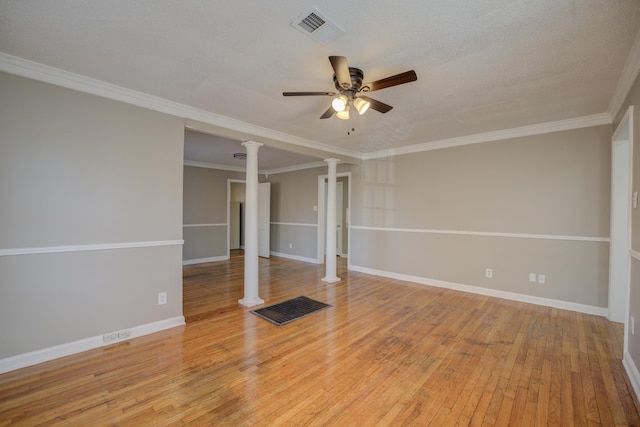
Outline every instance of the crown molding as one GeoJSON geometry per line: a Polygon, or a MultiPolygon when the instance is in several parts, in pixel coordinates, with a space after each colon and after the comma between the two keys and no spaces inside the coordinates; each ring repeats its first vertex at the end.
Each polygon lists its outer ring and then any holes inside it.
{"type": "Polygon", "coordinates": [[[326,162],[322,161],[318,161],[320,162],[315,162],[297,165],[264,171],[264,175],[273,175],[283,173],[296,171],[317,168],[326,168],[327,166],[326,162]]]}
{"type": "Polygon", "coordinates": [[[328,145],[237,120],[229,117],[213,113],[144,93],[122,87],[102,81],[0,52],[0,70],[5,72],[105,98],[123,102],[140,107],[190,120],[196,121],[227,129],[252,135],[258,139],[261,137],[316,150],[320,150],[358,159],[362,158],[360,153],[355,151],[328,145]]]}
{"type": "Polygon", "coordinates": [[[576,118],[521,127],[454,138],[428,142],[419,144],[367,153],[362,156],[363,160],[375,159],[441,149],[474,144],[542,134],[609,124],[613,123],[610,115],[605,113],[576,118]]]}
{"type": "MultiPolygon", "coordinates": [[[[609,113],[604,113],[571,119],[435,141],[366,153],[328,145],[237,120],[158,97],[139,92],[0,52],[0,70],[5,72],[133,105],[182,118],[188,121],[198,122],[254,136],[258,139],[264,138],[314,150],[320,150],[360,160],[366,160],[494,141],[613,123],[614,112],[620,109],[640,69],[640,32],[636,39],[608,109],[609,113]]],[[[300,169],[291,169],[287,168],[259,172],[265,174],[272,174],[317,167],[316,164],[300,165],[300,169]]],[[[197,162],[188,165],[235,171],[228,166],[197,162]]]]}
{"type": "MultiPolygon", "coordinates": [[[[297,165],[269,170],[262,169],[258,171],[258,173],[266,176],[289,172],[310,169],[321,167],[326,167],[326,163],[322,161],[320,162],[316,162],[297,165]]],[[[198,167],[212,169],[246,173],[246,168],[237,166],[232,166],[198,161],[186,160],[182,163],[186,166],[198,167]]]]}
{"type": "MultiPolygon", "coordinates": [[[[198,167],[212,169],[229,171],[236,172],[242,172],[242,173],[246,172],[246,168],[239,166],[234,166],[218,164],[206,162],[188,160],[184,160],[183,165],[186,166],[198,167]]],[[[265,172],[259,171],[260,174],[265,172]]]]}
{"type": "Polygon", "coordinates": [[[635,39],[628,57],[617,84],[613,95],[607,110],[609,115],[615,119],[623,105],[630,90],[640,72],[640,30],[635,39]]]}

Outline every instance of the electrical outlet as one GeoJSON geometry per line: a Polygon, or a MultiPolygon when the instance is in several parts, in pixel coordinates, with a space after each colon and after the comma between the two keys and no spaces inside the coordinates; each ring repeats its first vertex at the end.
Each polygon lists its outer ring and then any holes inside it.
{"type": "Polygon", "coordinates": [[[108,333],[103,335],[103,342],[106,343],[111,343],[124,340],[130,337],[131,335],[131,330],[127,329],[125,330],[117,331],[108,333]]]}
{"type": "Polygon", "coordinates": [[[529,282],[535,283],[537,280],[536,273],[529,273],[529,282]]]}
{"type": "Polygon", "coordinates": [[[485,273],[485,277],[488,278],[492,278],[493,276],[493,270],[490,268],[486,268],[485,273]]]}
{"type": "Polygon", "coordinates": [[[292,243],[289,243],[289,249],[292,249],[292,243]]]}
{"type": "Polygon", "coordinates": [[[116,332],[112,332],[103,335],[103,341],[104,343],[108,343],[113,342],[118,340],[118,333],[116,332]]]}
{"type": "Polygon", "coordinates": [[[538,283],[543,284],[546,282],[546,278],[544,274],[539,274],[538,277],[538,283]]]}
{"type": "Polygon", "coordinates": [[[162,305],[167,304],[167,292],[162,292],[158,293],[158,305],[162,305]]]}

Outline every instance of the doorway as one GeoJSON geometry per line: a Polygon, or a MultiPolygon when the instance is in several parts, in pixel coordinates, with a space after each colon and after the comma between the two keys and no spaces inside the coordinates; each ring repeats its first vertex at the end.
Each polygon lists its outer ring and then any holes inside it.
{"type": "MultiPolygon", "coordinates": [[[[629,308],[630,278],[630,263],[631,209],[632,201],[631,188],[632,170],[631,166],[633,145],[631,128],[632,129],[633,106],[630,106],[612,137],[611,213],[609,280],[608,320],[624,323],[624,346],[626,351],[628,336],[627,325],[629,308]]],[[[634,208],[637,203],[637,195],[633,194],[633,201],[634,208]]]]}
{"type": "MultiPolygon", "coordinates": [[[[229,256],[231,256],[231,250],[244,249],[245,219],[245,199],[246,187],[245,180],[227,179],[227,222],[229,225],[227,229],[227,251],[229,256]]],[[[270,182],[265,182],[258,185],[258,256],[265,258],[270,258],[270,182]]]]}
{"type": "MultiPolygon", "coordinates": [[[[349,258],[350,254],[350,232],[349,228],[350,222],[351,187],[351,172],[337,173],[336,192],[336,252],[339,257],[349,258]]],[[[327,214],[326,210],[327,188],[328,175],[322,175],[318,177],[318,235],[317,262],[320,264],[324,263],[324,259],[326,252],[326,222],[327,214]]]]}
{"type": "Polygon", "coordinates": [[[239,250],[244,250],[244,229],[245,185],[244,181],[238,180],[228,180],[228,195],[229,199],[228,228],[228,246],[229,256],[233,253],[240,253],[239,250]]]}

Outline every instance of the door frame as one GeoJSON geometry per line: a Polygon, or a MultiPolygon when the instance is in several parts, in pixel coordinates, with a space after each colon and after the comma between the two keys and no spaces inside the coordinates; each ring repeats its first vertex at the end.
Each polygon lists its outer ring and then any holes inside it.
{"type": "Polygon", "coordinates": [[[624,354],[628,352],[628,334],[629,312],[631,253],[631,215],[633,207],[632,196],[632,186],[633,172],[632,168],[633,150],[633,106],[630,106],[617,127],[611,138],[611,175],[611,219],[610,242],[609,273],[608,313],[607,318],[612,321],[624,323],[624,354]],[[625,260],[620,260],[621,256],[625,260]]]}
{"type": "MultiPolygon", "coordinates": [[[[325,200],[324,187],[325,182],[328,178],[328,174],[318,175],[318,212],[317,255],[317,264],[324,264],[325,249],[326,229],[325,212],[324,214],[326,204],[325,200]]],[[[347,245],[347,258],[351,260],[351,223],[350,216],[351,210],[350,208],[352,204],[351,200],[352,194],[352,172],[343,172],[335,174],[337,178],[342,177],[348,177],[347,193],[348,192],[347,198],[346,215],[347,245]]],[[[343,231],[345,228],[344,223],[343,225],[343,231]]]]}
{"type": "MultiPolygon", "coordinates": [[[[230,258],[230,242],[231,220],[230,216],[231,194],[231,185],[235,183],[236,184],[244,184],[246,189],[246,180],[239,179],[235,179],[227,178],[227,257],[230,258]]],[[[268,259],[270,255],[270,249],[265,256],[259,255],[268,259]]],[[[257,184],[260,185],[264,184],[272,184],[269,182],[262,182],[257,184]]],[[[269,219],[270,217],[270,205],[267,212],[269,219]]],[[[270,227],[270,219],[268,221],[268,227],[270,227]]],[[[260,217],[260,209],[258,214],[260,217]]],[[[270,237],[269,240],[269,247],[270,245],[270,237]]]]}
{"type": "Polygon", "coordinates": [[[228,178],[227,181],[227,257],[230,257],[230,237],[231,221],[230,214],[231,192],[231,184],[234,183],[242,184],[246,185],[246,180],[232,179],[228,178]]]}

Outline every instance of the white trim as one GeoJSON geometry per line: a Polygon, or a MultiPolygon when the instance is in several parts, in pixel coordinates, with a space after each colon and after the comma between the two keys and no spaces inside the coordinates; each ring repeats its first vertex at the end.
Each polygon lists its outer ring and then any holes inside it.
{"type": "Polygon", "coordinates": [[[362,160],[376,159],[408,154],[480,143],[491,142],[519,137],[543,134],[562,131],[602,125],[611,124],[612,122],[611,116],[605,113],[565,120],[496,131],[472,135],[422,143],[403,147],[381,150],[376,152],[363,154],[362,160]]]}
{"type": "Polygon", "coordinates": [[[415,233],[436,234],[464,235],[477,236],[500,237],[534,239],[557,240],[576,241],[603,242],[610,242],[610,238],[606,237],[578,236],[550,235],[515,233],[489,232],[480,232],[457,230],[418,229],[396,228],[375,227],[361,226],[351,226],[352,229],[356,229],[376,231],[407,232],[415,233]]]}
{"type": "Polygon", "coordinates": [[[227,223],[212,223],[208,224],[183,224],[183,227],[212,227],[227,226],[227,223]]]}
{"type": "Polygon", "coordinates": [[[231,258],[228,256],[219,256],[217,257],[212,257],[197,259],[183,260],[182,264],[183,266],[204,263],[223,261],[229,260],[231,258]]]}
{"type": "MultiPolygon", "coordinates": [[[[318,168],[324,167],[327,165],[323,160],[319,162],[315,162],[297,165],[279,168],[266,171],[262,172],[266,175],[272,175],[302,170],[318,168]]],[[[360,158],[359,154],[356,158],[360,158]]]]}
{"type": "Polygon", "coordinates": [[[272,222],[269,224],[274,225],[278,225],[293,226],[312,227],[318,227],[318,224],[304,223],[300,223],[282,222],[272,222]]]}
{"type": "Polygon", "coordinates": [[[332,146],[262,127],[165,99],[129,89],[105,82],[0,52],[0,70],[9,73],[29,78],[118,101],[187,119],[196,121],[269,139],[280,141],[299,146],[360,159],[359,153],[348,149],[332,146]]]}
{"type": "MultiPolygon", "coordinates": [[[[99,335],[55,346],[2,359],[0,359],[0,374],[25,367],[34,365],[70,355],[114,344],[104,342],[103,335],[99,335]]],[[[185,324],[185,320],[183,316],[174,317],[130,328],[131,335],[127,340],[157,332],[175,327],[181,326],[185,324]]]]}
{"type": "Polygon", "coordinates": [[[633,360],[630,354],[625,351],[622,362],[635,394],[636,399],[640,399],[640,373],[633,360]]]}
{"type": "MultiPolygon", "coordinates": [[[[267,176],[296,171],[318,168],[325,166],[325,162],[312,162],[314,163],[309,163],[291,166],[268,170],[266,169],[260,169],[259,174],[267,176]]],[[[186,160],[183,162],[184,166],[198,167],[218,170],[222,170],[246,173],[246,167],[226,165],[212,163],[199,161],[186,160]]]]}
{"type": "Polygon", "coordinates": [[[245,167],[227,165],[217,164],[206,162],[199,161],[185,160],[183,163],[184,166],[198,167],[218,170],[222,170],[245,173],[245,167]]]}
{"type": "Polygon", "coordinates": [[[613,95],[611,99],[607,110],[609,115],[612,117],[616,117],[622,107],[624,102],[630,91],[640,71],[640,32],[638,32],[618,81],[613,95]]]}
{"type": "MultiPolygon", "coordinates": [[[[311,149],[324,151],[362,160],[374,159],[458,146],[581,128],[612,123],[612,113],[625,99],[637,72],[640,54],[638,52],[640,43],[637,38],[632,50],[607,113],[492,132],[423,143],[409,146],[369,153],[362,153],[341,147],[332,146],[255,125],[129,89],[0,52],[0,70],[9,73],[94,95],[126,103],[182,118],[252,135],[311,149]]],[[[196,166],[227,170],[238,170],[221,165],[193,162],[196,166]]],[[[273,174],[290,171],[286,168],[263,172],[263,174],[273,174]]],[[[187,123],[186,128],[193,128],[187,123]]],[[[184,165],[191,165],[189,160],[184,165]]]]}
{"type": "Polygon", "coordinates": [[[634,259],[638,261],[640,261],[640,252],[639,252],[635,250],[631,249],[630,251],[629,249],[629,255],[634,259]]]}
{"type": "Polygon", "coordinates": [[[137,242],[111,243],[84,245],[54,246],[46,247],[18,248],[4,249],[0,249],[0,256],[30,255],[35,254],[61,253],[70,252],[76,252],[102,250],[122,249],[148,247],[154,247],[184,245],[184,240],[166,240],[164,241],[151,241],[137,242]]]}
{"type": "Polygon", "coordinates": [[[539,305],[606,317],[608,314],[608,309],[604,307],[591,306],[572,302],[528,295],[505,291],[486,288],[478,286],[461,284],[457,283],[391,272],[352,265],[349,265],[347,269],[373,275],[416,283],[431,286],[493,297],[539,305]]]}
{"type": "Polygon", "coordinates": [[[317,259],[313,258],[299,256],[290,254],[272,251],[269,253],[273,256],[285,258],[315,264],[321,264],[323,263],[319,263],[317,259]]]}

